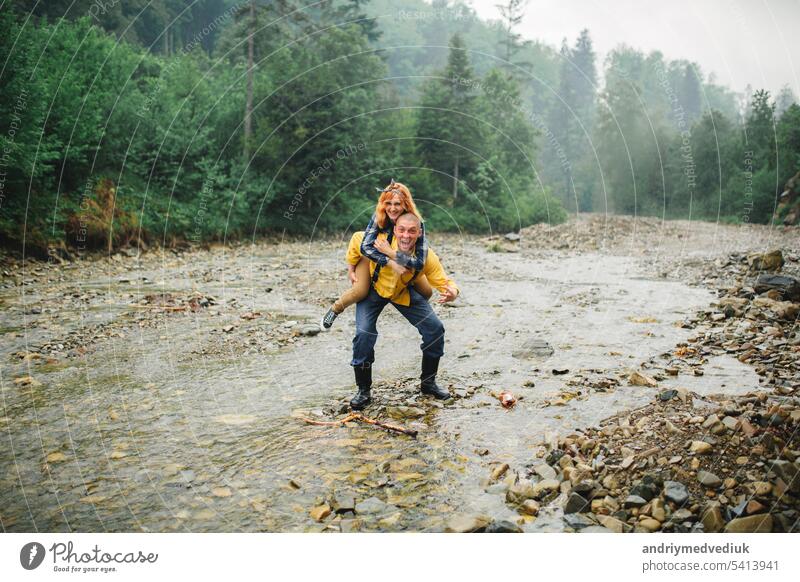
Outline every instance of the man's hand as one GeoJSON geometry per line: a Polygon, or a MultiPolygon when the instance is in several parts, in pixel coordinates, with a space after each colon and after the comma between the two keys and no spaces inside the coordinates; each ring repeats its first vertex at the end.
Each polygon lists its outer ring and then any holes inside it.
{"type": "Polygon", "coordinates": [[[410,271],[405,267],[393,260],[389,260],[388,264],[392,269],[395,273],[401,276],[406,274],[410,271]]]}
{"type": "Polygon", "coordinates": [[[449,284],[445,286],[445,292],[441,292],[440,298],[438,299],[438,303],[442,304],[453,301],[457,298],[458,294],[458,290],[453,284],[449,284]]]}
{"type": "Polygon", "coordinates": [[[380,252],[392,259],[396,259],[396,253],[387,240],[382,238],[378,238],[374,244],[376,249],[380,252]]]}
{"type": "Polygon", "coordinates": [[[354,265],[348,265],[348,277],[352,285],[356,284],[358,279],[357,278],[354,265]]]}

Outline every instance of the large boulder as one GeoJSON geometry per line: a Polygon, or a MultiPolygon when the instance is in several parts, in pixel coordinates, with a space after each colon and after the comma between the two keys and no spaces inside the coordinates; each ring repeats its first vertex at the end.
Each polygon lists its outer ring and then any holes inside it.
{"type": "Polygon", "coordinates": [[[800,301],[800,280],[790,276],[769,274],[760,274],[757,279],[754,288],[756,292],[760,294],[772,290],[776,290],[781,293],[782,297],[786,300],[797,302],[800,301]]]}

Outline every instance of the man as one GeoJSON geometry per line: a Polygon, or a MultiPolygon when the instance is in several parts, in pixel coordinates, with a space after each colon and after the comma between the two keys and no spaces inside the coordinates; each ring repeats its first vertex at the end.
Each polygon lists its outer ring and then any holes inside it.
{"type": "MultiPolygon", "coordinates": [[[[407,269],[379,268],[371,262],[372,286],[367,297],[356,305],[356,334],[353,340],[353,357],[351,364],[354,369],[358,393],[350,402],[352,410],[361,410],[371,402],[372,366],[374,362],[374,348],[377,338],[377,320],[384,307],[390,303],[417,329],[422,337],[421,349],[422,353],[421,391],[438,399],[445,399],[450,396],[448,391],[435,383],[439,362],[444,350],[444,327],[426,299],[409,284],[420,274],[424,274],[432,286],[441,293],[439,303],[453,302],[460,292],[453,280],[448,278],[436,254],[429,248],[423,271],[416,273],[407,269]]],[[[421,233],[421,224],[418,217],[412,213],[405,213],[397,218],[391,242],[391,247],[408,254],[413,254],[416,242],[421,233]]],[[[354,235],[348,253],[348,260],[357,253],[358,237],[354,235]]]]}

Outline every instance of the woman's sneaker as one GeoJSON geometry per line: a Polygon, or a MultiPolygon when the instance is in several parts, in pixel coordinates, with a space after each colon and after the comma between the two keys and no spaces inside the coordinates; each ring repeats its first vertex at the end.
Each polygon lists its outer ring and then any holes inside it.
{"type": "Polygon", "coordinates": [[[338,315],[331,307],[327,312],[322,318],[320,322],[321,327],[323,331],[329,330],[334,322],[338,315]]]}

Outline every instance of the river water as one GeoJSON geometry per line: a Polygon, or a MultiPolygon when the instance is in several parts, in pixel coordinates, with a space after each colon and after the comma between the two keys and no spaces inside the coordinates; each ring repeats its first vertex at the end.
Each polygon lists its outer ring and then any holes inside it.
{"type": "MultiPolygon", "coordinates": [[[[520,253],[490,253],[474,242],[446,238],[436,249],[463,292],[454,306],[436,307],[446,327],[446,351],[439,382],[467,395],[443,406],[418,396],[413,385],[419,366],[419,335],[390,307],[381,315],[375,372],[375,399],[418,406],[426,412],[421,418],[393,421],[419,429],[417,440],[361,425],[309,426],[295,416],[322,413],[354,392],[349,360],[354,310],[348,310],[329,333],[278,341],[273,332],[320,318],[326,302],[344,288],[340,243],[310,247],[294,244],[202,251],[159,260],[127,258],[84,266],[51,267],[25,273],[26,285],[3,288],[2,402],[0,464],[0,520],[5,531],[317,531],[442,531],[450,516],[465,513],[517,520],[520,516],[504,502],[502,486],[487,487],[487,477],[498,463],[509,463],[512,474],[540,461],[535,455],[548,440],[644,404],[665,387],[682,386],[699,393],[742,393],[758,385],[754,372],[731,357],[711,359],[702,377],[682,375],[660,381],[658,389],[621,385],[606,391],[591,390],[579,377],[624,377],[628,370],[686,340],[690,331],[674,325],[714,299],[708,291],[672,281],[645,278],[641,259],[597,253],[531,256],[520,253]],[[148,325],[137,325],[135,302],[154,292],[184,295],[198,290],[216,297],[216,306],[196,312],[153,313],[148,325]],[[354,520],[317,523],[308,512],[323,501],[352,494],[357,502],[375,497],[354,520]],[[535,338],[552,347],[552,355],[512,356],[535,338]],[[512,410],[504,410],[491,394],[507,388],[522,398],[512,410]],[[55,358],[19,359],[66,337],[55,358]],[[247,312],[262,314],[251,321],[240,317],[247,312]]],[[[557,509],[523,522],[525,531],[559,531],[563,526],[557,509]]]]}

